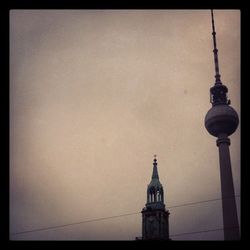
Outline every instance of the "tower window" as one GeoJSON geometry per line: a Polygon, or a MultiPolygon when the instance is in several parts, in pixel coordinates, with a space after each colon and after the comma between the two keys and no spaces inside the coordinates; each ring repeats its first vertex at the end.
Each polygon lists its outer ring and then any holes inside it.
{"type": "Polygon", "coordinates": [[[157,195],[156,193],[157,201],[160,201],[160,193],[158,189],[157,191],[157,195]]]}

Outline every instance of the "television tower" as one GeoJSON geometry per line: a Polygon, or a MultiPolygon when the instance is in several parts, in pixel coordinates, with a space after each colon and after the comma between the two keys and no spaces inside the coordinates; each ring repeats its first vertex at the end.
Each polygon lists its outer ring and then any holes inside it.
{"type": "Polygon", "coordinates": [[[217,138],[217,145],[219,149],[220,174],[221,182],[222,203],[223,215],[224,240],[240,240],[240,236],[235,197],[233,182],[229,149],[230,141],[228,137],[236,131],[239,123],[239,119],[235,110],[230,106],[230,100],[228,100],[227,95],[228,90],[226,86],[222,84],[219,73],[218,52],[216,45],[216,34],[215,30],[213,10],[211,10],[213,43],[214,49],[213,48],[215,69],[215,82],[214,86],[210,88],[210,101],[212,105],[211,109],[207,113],[205,119],[205,127],[209,133],[217,138]]]}

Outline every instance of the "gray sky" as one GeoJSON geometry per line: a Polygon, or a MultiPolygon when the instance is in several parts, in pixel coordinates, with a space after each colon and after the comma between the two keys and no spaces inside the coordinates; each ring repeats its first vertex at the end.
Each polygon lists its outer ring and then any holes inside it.
{"type": "MultiPolygon", "coordinates": [[[[146,188],[151,179],[153,155],[157,154],[160,180],[164,187],[166,207],[221,197],[218,152],[215,138],[209,135],[204,126],[204,118],[211,105],[209,101],[209,89],[214,83],[214,70],[210,10],[11,10],[10,15],[10,232],[16,232],[141,211],[146,201],[146,188]]],[[[240,118],[240,10],[214,10],[220,69],[222,81],[229,89],[229,98],[240,118]]],[[[44,231],[10,236],[11,239],[54,240],[132,240],[141,234],[141,214],[134,215],[44,231]]],[[[170,235],[195,231],[222,228],[222,215],[221,200],[194,205],[170,209],[170,235]]],[[[236,194],[240,195],[240,126],[231,137],[230,153],[236,194]]],[[[171,237],[175,240],[196,239],[223,239],[223,231],[171,237]]],[[[238,214],[240,218],[240,197],[237,197],[238,214]]]]}

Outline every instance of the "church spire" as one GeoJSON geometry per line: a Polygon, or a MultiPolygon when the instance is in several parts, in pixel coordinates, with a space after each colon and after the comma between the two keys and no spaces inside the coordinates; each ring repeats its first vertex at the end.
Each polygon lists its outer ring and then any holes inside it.
{"type": "Polygon", "coordinates": [[[147,191],[147,204],[154,207],[155,206],[165,206],[164,203],[164,194],[162,185],[159,180],[159,178],[157,166],[157,162],[156,155],[154,155],[153,168],[152,178],[151,181],[148,186],[147,191]]]}
{"type": "Polygon", "coordinates": [[[153,170],[152,179],[159,179],[157,167],[157,162],[156,155],[154,155],[153,170]]]}
{"type": "Polygon", "coordinates": [[[165,209],[164,198],[164,194],[163,187],[159,180],[159,177],[157,167],[157,162],[156,155],[154,155],[153,165],[153,169],[152,178],[150,183],[147,188],[147,202],[144,207],[142,211],[142,240],[169,240],[169,225],[168,221],[169,215],[169,211],[165,209]]]}

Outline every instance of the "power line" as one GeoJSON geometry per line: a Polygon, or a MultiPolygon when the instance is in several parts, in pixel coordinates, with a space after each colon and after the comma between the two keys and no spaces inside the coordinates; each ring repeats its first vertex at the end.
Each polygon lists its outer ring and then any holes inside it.
{"type": "Polygon", "coordinates": [[[43,228],[42,228],[31,230],[24,231],[20,232],[12,233],[12,235],[23,234],[33,232],[39,231],[43,231],[52,229],[65,227],[73,225],[88,223],[92,222],[97,221],[105,220],[119,217],[127,216],[141,213],[139,212],[135,212],[137,213],[132,213],[119,215],[107,217],[100,218],[88,220],[79,222],[66,224],[62,225],[54,226],[43,228]]]}
{"type": "MultiPolygon", "coordinates": [[[[44,231],[53,229],[57,228],[61,228],[74,225],[88,223],[98,221],[111,219],[121,217],[133,215],[138,214],[140,214],[140,212],[133,212],[135,213],[130,213],[113,216],[99,218],[78,222],[66,224],[55,226],[48,227],[44,228],[40,228],[31,230],[24,231],[13,233],[10,234],[13,235],[24,234],[28,233],[40,231],[44,231]]],[[[180,207],[193,205],[202,203],[206,203],[214,201],[223,200],[220,198],[216,198],[218,199],[213,199],[200,201],[196,202],[182,204],[174,206],[168,207],[169,208],[175,208],[180,207]]],[[[235,197],[240,197],[240,195],[235,195],[235,197]]],[[[229,197],[230,199],[233,197],[229,197]]],[[[173,235],[171,236],[175,236],[177,235],[173,235]]]]}
{"type": "MultiPolygon", "coordinates": [[[[216,198],[218,199],[213,199],[200,201],[196,202],[188,203],[178,205],[169,207],[167,208],[173,208],[185,206],[193,205],[197,204],[210,202],[215,201],[222,200],[222,198],[216,198]]],[[[240,197],[240,195],[235,195],[235,197],[240,197]]],[[[229,198],[225,198],[228,199],[232,199],[232,197],[227,197],[229,198]]]]}
{"type": "Polygon", "coordinates": [[[183,233],[170,235],[170,237],[185,235],[191,234],[204,233],[215,231],[221,231],[225,229],[230,229],[235,228],[237,227],[231,227],[229,228],[222,228],[212,229],[200,231],[187,232],[183,233]]]}

